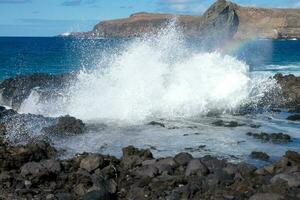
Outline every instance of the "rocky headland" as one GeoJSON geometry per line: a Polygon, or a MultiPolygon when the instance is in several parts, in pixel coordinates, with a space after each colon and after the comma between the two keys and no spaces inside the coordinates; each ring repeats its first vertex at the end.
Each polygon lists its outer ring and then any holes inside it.
{"type": "Polygon", "coordinates": [[[160,14],[150,13],[139,13],[133,14],[128,18],[104,21],[97,24],[92,31],[83,33],[74,33],[73,36],[102,37],[127,37],[140,36],[146,33],[156,32],[166,25],[170,20],[176,18],[177,22],[177,26],[181,28],[184,34],[191,37],[197,37],[218,40],[226,40],[230,39],[237,40],[245,40],[255,38],[283,39],[296,38],[300,38],[300,9],[289,9],[244,7],[225,0],[218,0],[202,15],[195,16],[189,15],[160,14]]]}

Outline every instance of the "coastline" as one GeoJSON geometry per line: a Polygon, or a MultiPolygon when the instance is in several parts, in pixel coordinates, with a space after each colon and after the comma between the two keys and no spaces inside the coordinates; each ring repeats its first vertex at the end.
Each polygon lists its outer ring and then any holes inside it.
{"type": "MultiPolygon", "coordinates": [[[[243,162],[235,164],[210,156],[195,158],[187,152],[182,152],[171,157],[154,158],[150,150],[137,149],[131,146],[122,149],[123,153],[121,158],[94,153],[84,153],[65,160],[59,158],[62,152],[46,142],[47,138],[38,138],[24,145],[12,145],[6,142],[6,125],[2,123],[0,127],[0,191],[3,199],[16,199],[20,198],[35,199],[98,199],[104,200],[113,199],[247,199],[255,200],[260,199],[299,199],[300,175],[300,154],[293,151],[287,151],[283,157],[262,167],[257,167],[243,162]]],[[[32,88],[38,86],[42,87],[46,81],[48,86],[53,82],[55,86],[60,86],[69,75],[53,76],[36,74],[31,76],[25,76],[14,79],[6,80],[4,85],[11,93],[5,93],[8,102],[16,102],[12,105],[18,106],[21,100],[26,98],[32,88]],[[14,94],[13,99],[8,94],[14,94]]],[[[294,94],[300,94],[300,78],[290,75],[284,76],[279,74],[274,77],[282,87],[284,97],[288,99],[283,106],[295,113],[299,112],[299,97],[294,94]]],[[[42,130],[51,134],[60,134],[64,132],[66,138],[69,134],[82,134],[84,130],[84,125],[81,120],[66,116],[57,119],[56,124],[42,130]]],[[[0,119],[17,116],[26,120],[41,116],[19,114],[15,111],[0,107],[0,119]]],[[[252,152],[251,156],[259,160],[268,159],[268,155],[261,152],[252,152]]],[[[216,126],[239,126],[234,124],[220,121],[216,126]]],[[[263,135],[252,135],[265,141],[267,137],[274,137],[263,135]]],[[[284,142],[289,136],[273,136],[284,142]]],[[[165,126],[157,122],[150,122],[154,126],[165,126]]]]}

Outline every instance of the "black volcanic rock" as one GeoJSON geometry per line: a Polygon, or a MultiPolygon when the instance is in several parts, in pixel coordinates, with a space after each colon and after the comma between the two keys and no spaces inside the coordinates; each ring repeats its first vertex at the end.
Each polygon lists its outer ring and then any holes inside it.
{"type": "Polygon", "coordinates": [[[43,128],[42,131],[48,134],[63,134],[67,135],[72,134],[81,134],[83,133],[85,129],[85,124],[81,121],[83,120],[77,119],[76,118],[66,115],[68,116],[59,117],[57,123],[51,126],[43,128]]]}
{"type": "Polygon", "coordinates": [[[274,77],[281,88],[282,94],[284,98],[283,103],[282,101],[283,106],[285,106],[291,108],[291,110],[296,110],[297,107],[300,103],[300,77],[296,77],[295,75],[288,75],[276,74],[274,77]]]}
{"type": "Polygon", "coordinates": [[[8,199],[12,194],[15,199],[87,199],[119,200],[132,199],[189,199],[194,200],[201,199],[205,200],[220,199],[298,199],[300,180],[299,168],[300,164],[300,153],[289,151],[276,162],[266,167],[258,168],[248,164],[242,163],[235,164],[209,156],[202,158],[194,159],[188,154],[181,153],[174,157],[153,159],[151,152],[147,150],[137,149],[131,146],[123,149],[123,155],[122,159],[104,155],[84,153],[67,160],[60,160],[56,158],[55,150],[48,143],[39,142],[21,146],[10,146],[6,144],[0,151],[0,181],[1,199],[8,199]],[[139,162],[130,162],[134,160],[139,162]]]}
{"type": "Polygon", "coordinates": [[[13,108],[14,109],[18,109],[23,101],[30,95],[31,91],[35,88],[51,90],[51,94],[56,89],[62,88],[70,80],[74,77],[74,74],[51,75],[47,74],[34,74],[27,76],[19,76],[12,78],[7,79],[0,83],[0,89],[2,96],[2,103],[13,108]]]}

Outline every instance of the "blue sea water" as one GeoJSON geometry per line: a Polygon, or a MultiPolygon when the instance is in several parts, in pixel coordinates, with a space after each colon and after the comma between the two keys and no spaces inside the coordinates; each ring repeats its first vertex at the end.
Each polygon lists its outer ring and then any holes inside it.
{"type": "MultiPolygon", "coordinates": [[[[0,37],[0,80],[18,75],[37,73],[47,73],[56,74],[79,70],[83,67],[93,67],[97,55],[96,52],[100,53],[114,48],[124,42],[119,39],[81,39],[57,37],[0,37]]],[[[252,71],[265,72],[273,74],[276,73],[286,73],[300,74],[300,40],[256,40],[248,43],[236,49],[232,54],[248,64],[252,71]]]]}

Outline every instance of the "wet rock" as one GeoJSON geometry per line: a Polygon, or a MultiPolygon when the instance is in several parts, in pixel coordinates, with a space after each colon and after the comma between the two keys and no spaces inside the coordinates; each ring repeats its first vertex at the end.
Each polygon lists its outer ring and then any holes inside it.
{"type": "Polygon", "coordinates": [[[260,128],[262,126],[260,125],[254,124],[250,124],[250,127],[253,128],[260,128]]]}
{"type": "Polygon", "coordinates": [[[77,134],[81,134],[84,132],[85,128],[85,124],[79,119],[69,116],[62,116],[64,117],[59,117],[57,124],[47,127],[43,128],[42,131],[48,134],[63,134],[68,135],[77,134]]]}
{"type": "Polygon", "coordinates": [[[21,167],[21,175],[24,177],[30,177],[35,178],[43,176],[48,174],[47,169],[40,163],[34,162],[31,162],[27,163],[21,167]]]}
{"type": "Polygon", "coordinates": [[[192,161],[193,157],[191,154],[187,153],[183,153],[185,152],[181,153],[180,153],[176,155],[175,156],[174,158],[175,162],[182,166],[184,166],[188,164],[191,159],[192,161]]]}
{"type": "Polygon", "coordinates": [[[285,155],[285,157],[291,161],[297,163],[295,164],[300,165],[300,154],[294,151],[287,151],[285,155]]]}
{"type": "Polygon", "coordinates": [[[61,170],[61,166],[60,162],[57,161],[53,159],[48,159],[50,160],[44,160],[39,163],[43,166],[43,167],[47,169],[47,171],[51,174],[58,174],[61,170]]]}
{"type": "Polygon", "coordinates": [[[253,151],[252,153],[251,151],[250,157],[254,159],[257,159],[265,161],[269,160],[270,156],[266,153],[265,152],[261,152],[253,151]]]}
{"type": "Polygon", "coordinates": [[[149,125],[158,126],[165,127],[165,124],[161,123],[162,122],[151,121],[151,122],[147,124],[149,125]]]}
{"type": "Polygon", "coordinates": [[[3,119],[1,118],[12,116],[17,114],[17,112],[11,109],[7,109],[4,107],[0,106],[0,119],[3,119]]]}
{"type": "Polygon", "coordinates": [[[252,196],[251,196],[249,200],[284,200],[284,197],[278,194],[272,193],[258,193],[256,194],[252,196]]]}
{"type": "Polygon", "coordinates": [[[37,141],[35,142],[31,142],[26,145],[22,145],[14,147],[10,147],[6,148],[1,157],[1,153],[0,155],[0,172],[2,168],[3,169],[15,169],[19,168],[28,162],[34,162],[32,161],[38,162],[44,159],[47,159],[55,156],[56,154],[56,150],[47,143],[42,141],[37,141]]]}
{"type": "Polygon", "coordinates": [[[238,171],[241,175],[243,177],[247,177],[252,176],[254,172],[257,168],[255,166],[245,163],[240,163],[237,167],[238,171]]]}
{"type": "Polygon", "coordinates": [[[231,127],[245,126],[243,125],[245,124],[239,124],[238,122],[234,121],[227,121],[219,120],[212,123],[212,124],[216,126],[231,127]]]}
{"type": "Polygon", "coordinates": [[[104,161],[102,157],[96,155],[93,155],[89,156],[85,157],[87,158],[82,159],[80,164],[80,168],[87,170],[89,172],[90,172],[102,166],[103,162],[104,161]]]}
{"type": "Polygon", "coordinates": [[[276,175],[271,179],[271,183],[275,183],[280,180],[280,179],[285,181],[287,182],[289,187],[299,187],[300,185],[300,172],[295,172],[291,173],[284,173],[276,175]]]}
{"type": "Polygon", "coordinates": [[[134,167],[141,165],[143,161],[153,159],[153,156],[150,150],[140,150],[131,146],[127,147],[122,149],[123,153],[123,155],[121,161],[122,165],[127,169],[131,169],[134,167]]]}
{"type": "Polygon", "coordinates": [[[226,166],[226,162],[225,160],[221,160],[211,156],[206,156],[202,158],[201,157],[201,162],[207,166],[210,172],[211,171],[215,171],[215,170],[224,168],[226,166]]]}
{"type": "Polygon", "coordinates": [[[46,89],[51,91],[49,93],[53,94],[53,90],[63,88],[67,83],[74,75],[72,74],[53,75],[45,74],[33,74],[28,76],[19,76],[12,78],[7,79],[0,83],[0,90],[2,90],[2,100],[6,105],[11,107],[16,110],[20,107],[21,103],[30,95],[31,91],[35,88],[46,89]]]}
{"type": "Polygon", "coordinates": [[[256,133],[248,132],[247,135],[252,137],[256,139],[259,139],[266,142],[270,141],[273,142],[285,142],[283,143],[287,142],[291,142],[291,138],[288,134],[278,133],[272,133],[270,134],[262,132],[263,133],[256,133]]]}
{"type": "Polygon", "coordinates": [[[147,165],[142,167],[141,167],[137,170],[136,170],[134,174],[139,177],[148,177],[152,178],[156,176],[157,174],[158,176],[159,170],[153,165],[147,165]]]}
{"type": "Polygon", "coordinates": [[[300,77],[297,77],[291,74],[289,75],[276,74],[274,77],[277,81],[281,88],[282,94],[282,95],[284,98],[282,104],[287,107],[293,107],[300,104],[300,77]]]}
{"type": "Polygon", "coordinates": [[[185,172],[185,176],[188,176],[186,177],[193,175],[200,175],[200,176],[208,174],[209,171],[207,167],[202,163],[201,162],[199,159],[195,159],[191,160],[188,164],[185,172]]]}
{"type": "Polygon", "coordinates": [[[300,114],[294,114],[296,115],[292,115],[288,117],[287,116],[287,120],[294,121],[300,121],[300,114]]]}
{"type": "Polygon", "coordinates": [[[177,168],[177,163],[175,162],[173,158],[164,158],[159,160],[154,164],[157,169],[158,169],[159,173],[161,173],[166,172],[170,174],[170,172],[171,174],[173,170],[176,166],[177,168]]]}

